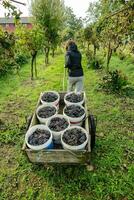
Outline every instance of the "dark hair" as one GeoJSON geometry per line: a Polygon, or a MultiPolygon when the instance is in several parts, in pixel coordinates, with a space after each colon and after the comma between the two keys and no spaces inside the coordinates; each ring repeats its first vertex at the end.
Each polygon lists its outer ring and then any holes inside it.
{"type": "Polygon", "coordinates": [[[73,45],[73,44],[77,45],[76,44],[72,39],[69,39],[66,44],[66,50],[68,50],[69,46],[73,45]]]}

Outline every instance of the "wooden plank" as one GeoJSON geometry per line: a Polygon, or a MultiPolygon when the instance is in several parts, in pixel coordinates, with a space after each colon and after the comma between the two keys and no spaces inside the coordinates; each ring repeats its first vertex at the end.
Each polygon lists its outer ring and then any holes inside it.
{"type": "Polygon", "coordinates": [[[77,152],[77,154],[72,154],[72,152],[66,151],[62,150],[64,151],[60,151],[54,150],[56,151],[26,151],[30,161],[32,162],[41,163],[85,163],[87,159],[87,157],[86,152],[82,153],[84,152],[77,152]]]}
{"type": "Polygon", "coordinates": [[[38,101],[36,105],[35,111],[32,118],[29,128],[33,126],[34,125],[38,124],[39,122],[36,115],[36,110],[41,103],[40,101],[42,94],[42,92],[39,97],[38,101]]]}
{"type": "Polygon", "coordinates": [[[87,99],[85,94],[85,107],[86,117],[85,124],[85,128],[89,135],[88,146],[87,145],[88,151],[89,152],[91,152],[91,136],[89,132],[89,128],[88,115],[89,115],[87,107],[87,99]]]}
{"type": "MultiPolygon", "coordinates": [[[[31,120],[31,124],[30,122],[29,128],[32,127],[32,126],[37,124],[38,122],[39,124],[37,117],[36,118],[36,113],[34,112],[33,116],[31,120]]],[[[38,99],[38,101],[36,105],[35,111],[36,111],[36,110],[41,103],[40,102],[41,97],[42,93],[41,93],[38,99]]],[[[27,149],[27,147],[25,141],[24,142],[22,149],[23,150],[27,149]]]]}

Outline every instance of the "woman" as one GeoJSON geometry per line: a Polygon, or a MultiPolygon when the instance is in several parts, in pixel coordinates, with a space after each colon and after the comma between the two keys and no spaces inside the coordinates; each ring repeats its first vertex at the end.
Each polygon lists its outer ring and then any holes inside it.
{"type": "Polygon", "coordinates": [[[69,40],[67,43],[66,47],[65,64],[65,68],[68,68],[68,91],[72,91],[75,90],[75,92],[81,92],[83,89],[83,71],[81,63],[82,57],[80,52],[78,51],[77,46],[73,40],[69,40]]]}

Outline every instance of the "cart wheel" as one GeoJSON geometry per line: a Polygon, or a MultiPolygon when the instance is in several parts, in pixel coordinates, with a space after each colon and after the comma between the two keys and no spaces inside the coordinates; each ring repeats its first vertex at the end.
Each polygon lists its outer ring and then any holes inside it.
{"type": "Polygon", "coordinates": [[[94,115],[89,115],[88,117],[89,127],[89,132],[91,135],[91,150],[95,147],[96,133],[97,120],[98,119],[93,116],[94,115]]]}

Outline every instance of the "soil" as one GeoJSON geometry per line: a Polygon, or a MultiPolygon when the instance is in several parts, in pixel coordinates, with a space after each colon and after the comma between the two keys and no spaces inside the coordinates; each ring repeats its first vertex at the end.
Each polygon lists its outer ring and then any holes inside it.
{"type": "Polygon", "coordinates": [[[42,100],[46,102],[53,102],[57,100],[58,98],[58,96],[52,92],[47,92],[42,95],[42,100]]]}
{"type": "Polygon", "coordinates": [[[52,116],[56,113],[56,108],[54,107],[46,106],[48,107],[41,108],[38,112],[38,116],[42,118],[48,118],[52,116]]]}
{"type": "Polygon", "coordinates": [[[82,101],[83,99],[83,94],[82,93],[80,94],[72,93],[66,96],[66,100],[73,103],[77,103],[82,101]]]}
{"type": "Polygon", "coordinates": [[[65,120],[67,119],[62,118],[62,119],[58,117],[54,117],[56,118],[51,119],[49,126],[49,128],[53,131],[59,132],[65,130],[69,125],[69,123],[65,120]]]}
{"type": "Polygon", "coordinates": [[[45,143],[49,140],[50,136],[50,132],[47,130],[36,129],[36,131],[34,131],[32,135],[28,138],[28,142],[29,144],[34,146],[41,145],[45,143]]]}
{"type": "Polygon", "coordinates": [[[84,115],[85,112],[84,109],[77,105],[69,105],[71,106],[67,106],[64,111],[67,116],[77,118],[78,117],[82,117],[80,116],[84,115]]]}
{"type": "Polygon", "coordinates": [[[78,128],[74,128],[66,131],[65,132],[62,139],[63,139],[64,142],[69,145],[73,146],[77,146],[82,144],[86,141],[86,137],[85,133],[82,133],[84,132],[80,129],[78,128]]]}

